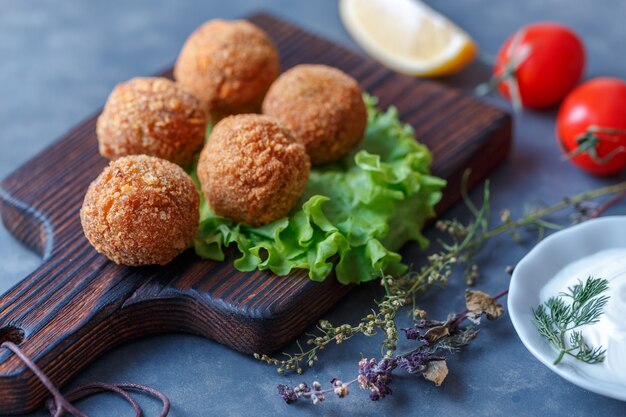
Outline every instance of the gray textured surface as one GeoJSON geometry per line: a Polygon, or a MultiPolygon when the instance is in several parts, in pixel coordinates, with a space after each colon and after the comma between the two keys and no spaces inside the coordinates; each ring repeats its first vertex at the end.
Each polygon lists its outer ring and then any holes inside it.
{"type": "MultiPolygon", "coordinates": [[[[210,341],[183,335],[162,336],[140,341],[111,352],[81,374],[76,383],[92,380],[116,381],[127,380],[150,384],[168,393],[173,401],[172,416],[313,415],[418,415],[523,416],[554,415],[582,416],[626,414],[626,404],[589,393],[557,377],[530,356],[516,337],[508,318],[486,325],[478,340],[468,349],[452,358],[450,375],[441,389],[403,375],[394,382],[394,395],[376,404],[368,401],[365,393],[357,390],[344,400],[332,399],[316,409],[308,405],[285,406],[276,395],[275,384],[317,379],[327,382],[332,376],[351,377],[361,353],[367,356],[378,355],[378,348],[362,338],[323,353],[322,364],[300,377],[281,378],[269,368],[210,341]]],[[[135,76],[152,74],[172,62],[186,36],[200,23],[214,17],[235,18],[259,9],[272,11],[332,39],[354,46],[338,19],[335,1],[234,1],[86,1],[4,0],[0,14],[0,173],[2,178],[101,105],[116,82],[135,76]]],[[[434,5],[464,27],[478,40],[485,55],[493,55],[507,34],[528,21],[555,19],[571,25],[582,35],[588,48],[588,77],[605,74],[626,77],[626,63],[623,18],[626,14],[626,3],[616,0],[597,1],[534,0],[530,1],[440,0],[434,5]]],[[[505,206],[519,214],[528,202],[554,201],[560,197],[610,182],[589,177],[560,161],[553,135],[554,113],[525,113],[516,120],[515,150],[508,164],[492,176],[494,213],[505,206]]],[[[503,239],[489,247],[479,288],[495,293],[509,285],[503,267],[520,259],[533,242],[520,246],[503,239]]],[[[39,265],[39,261],[0,227],[0,291],[6,290],[39,265]]],[[[328,317],[335,321],[355,320],[371,306],[371,299],[379,293],[377,286],[364,286],[355,291],[328,317]]],[[[423,306],[440,315],[462,308],[462,283],[456,283],[424,300],[423,306]]],[[[126,405],[113,397],[101,396],[82,403],[85,410],[99,415],[131,415],[126,405]]],[[[443,81],[468,88],[485,76],[484,68],[477,64],[471,72],[443,81]]],[[[155,404],[144,400],[148,416],[155,414],[155,404]]],[[[464,215],[460,207],[448,215],[464,215]]],[[[624,204],[611,211],[624,213],[624,204]]],[[[409,249],[406,256],[417,256],[409,249]]]]}

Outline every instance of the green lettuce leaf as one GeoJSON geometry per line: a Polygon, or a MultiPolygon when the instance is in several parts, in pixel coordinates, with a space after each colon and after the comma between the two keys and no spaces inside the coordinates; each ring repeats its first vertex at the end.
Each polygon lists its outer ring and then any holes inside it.
{"type": "Polygon", "coordinates": [[[339,162],[312,169],[308,186],[297,207],[290,216],[260,227],[238,224],[212,213],[205,201],[201,201],[201,224],[195,244],[196,251],[200,257],[221,261],[225,260],[225,248],[233,246],[239,254],[233,265],[240,271],[269,270],[278,275],[285,275],[297,268],[308,269],[311,280],[322,281],[335,269],[337,279],[344,284],[364,282],[378,278],[383,273],[399,273],[407,269],[397,251],[408,241],[416,241],[424,248],[428,243],[421,231],[425,221],[435,215],[433,207],[440,199],[445,181],[429,174],[431,155],[427,148],[416,141],[411,126],[399,122],[397,110],[391,106],[385,113],[375,109],[376,98],[364,96],[368,111],[368,125],[363,143],[339,162]]]}

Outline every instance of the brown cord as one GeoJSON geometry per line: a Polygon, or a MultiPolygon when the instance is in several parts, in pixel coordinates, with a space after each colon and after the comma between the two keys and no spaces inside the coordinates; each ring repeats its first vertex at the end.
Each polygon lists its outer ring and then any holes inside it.
{"type": "Polygon", "coordinates": [[[135,412],[135,417],[142,417],[142,409],[135,399],[131,397],[127,391],[135,391],[159,399],[163,405],[161,412],[157,417],[166,417],[170,409],[170,402],[167,396],[161,392],[155,389],[144,385],[131,383],[102,383],[98,382],[85,385],[68,392],[64,397],[54,384],[45,374],[29,357],[25,355],[17,345],[11,342],[5,342],[0,345],[0,348],[6,348],[15,354],[35,375],[53,396],[47,402],[47,406],[51,416],[56,417],[61,417],[69,413],[76,417],[89,417],[86,414],[79,410],[70,403],[96,394],[109,391],[116,394],[128,402],[132,407],[135,412]]]}

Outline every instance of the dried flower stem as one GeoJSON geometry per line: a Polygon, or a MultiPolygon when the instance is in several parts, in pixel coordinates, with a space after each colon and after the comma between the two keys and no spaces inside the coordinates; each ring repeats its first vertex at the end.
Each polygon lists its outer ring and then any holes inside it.
{"type": "Polygon", "coordinates": [[[589,216],[591,218],[595,218],[599,217],[607,210],[618,203],[626,197],[626,190],[623,190],[601,205],[596,208],[589,216]]]}
{"type": "Polygon", "coordinates": [[[350,387],[357,382],[362,389],[370,391],[369,398],[375,402],[392,393],[390,386],[394,372],[401,369],[412,375],[420,375],[440,386],[447,374],[446,353],[455,351],[469,344],[479,333],[473,326],[480,323],[480,316],[485,315],[491,319],[497,319],[504,311],[496,300],[507,294],[508,289],[493,297],[479,291],[466,294],[467,309],[460,313],[449,315],[446,321],[426,320],[425,316],[414,327],[403,329],[408,340],[415,341],[418,345],[413,349],[406,353],[383,358],[379,360],[362,358],[358,365],[358,377],[345,383],[336,377],[331,380],[331,388],[323,389],[319,381],[314,381],[311,386],[303,382],[296,386],[278,385],[278,392],[286,403],[290,404],[302,399],[308,400],[315,404],[325,400],[328,394],[335,393],[340,399],[349,394],[350,387]],[[469,320],[473,323],[466,327],[461,327],[462,322],[469,320]]]}
{"type": "MultiPolygon", "coordinates": [[[[538,220],[543,219],[555,213],[570,207],[574,207],[578,204],[604,196],[619,193],[617,201],[611,205],[615,204],[626,195],[626,181],[612,185],[600,188],[590,191],[578,194],[572,197],[566,198],[561,202],[552,206],[547,207],[535,210],[523,217],[509,224],[504,224],[491,230],[483,235],[483,238],[488,239],[509,231],[512,229],[519,229],[534,223],[538,220]]],[[[598,217],[607,207],[592,217],[598,217]]]]}

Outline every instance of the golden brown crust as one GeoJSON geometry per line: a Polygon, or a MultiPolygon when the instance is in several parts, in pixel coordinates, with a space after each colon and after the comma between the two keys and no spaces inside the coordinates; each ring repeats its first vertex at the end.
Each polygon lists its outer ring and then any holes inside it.
{"type": "Polygon", "coordinates": [[[337,160],[345,155],[362,141],[367,122],[367,114],[361,91],[356,81],[340,70],[323,65],[298,65],[281,75],[270,88],[263,103],[263,113],[269,115],[294,132],[295,138],[304,143],[313,164],[321,164],[337,160]]]}
{"type": "Polygon", "coordinates": [[[215,126],[200,156],[197,170],[204,194],[209,205],[216,214],[255,226],[266,224],[285,216],[295,206],[306,187],[310,171],[310,162],[303,145],[294,140],[289,131],[268,117],[250,114],[231,116],[224,119],[215,126]]]}
{"type": "Polygon", "coordinates": [[[211,20],[199,27],[186,41],[175,64],[174,75],[176,80],[207,104],[211,120],[215,122],[228,115],[233,114],[259,112],[264,96],[272,82],[276,79],[280,71],[278,51],[268,35],[250,22],[243,20],[230,21],[220,20],[211,20]]]}
{"type": "Polygon", "coordinates": [[[199,197],[192,179],[182,168],[166,160],[144,155],[136,155],[123,157],[111,162],[89,187],[80,212],[81,221],[85,235],[95,249],[116,263],[132,266],[159,264],[166,264],[192,244],[199,223],[199,197]]]}
{"type": "Polygon", "coordinates": [[[172,81],[164,78],[134,78],[124,83],[118,84],[111,93],[97,123],[97,132],[100,154],[109,159],[116,159],[122,156],[137,154],[145,154],[159,157],[184,166],[192,162],[195,154],[203,145],[207,121],[204,109],[200,101],[172,81]]]}

